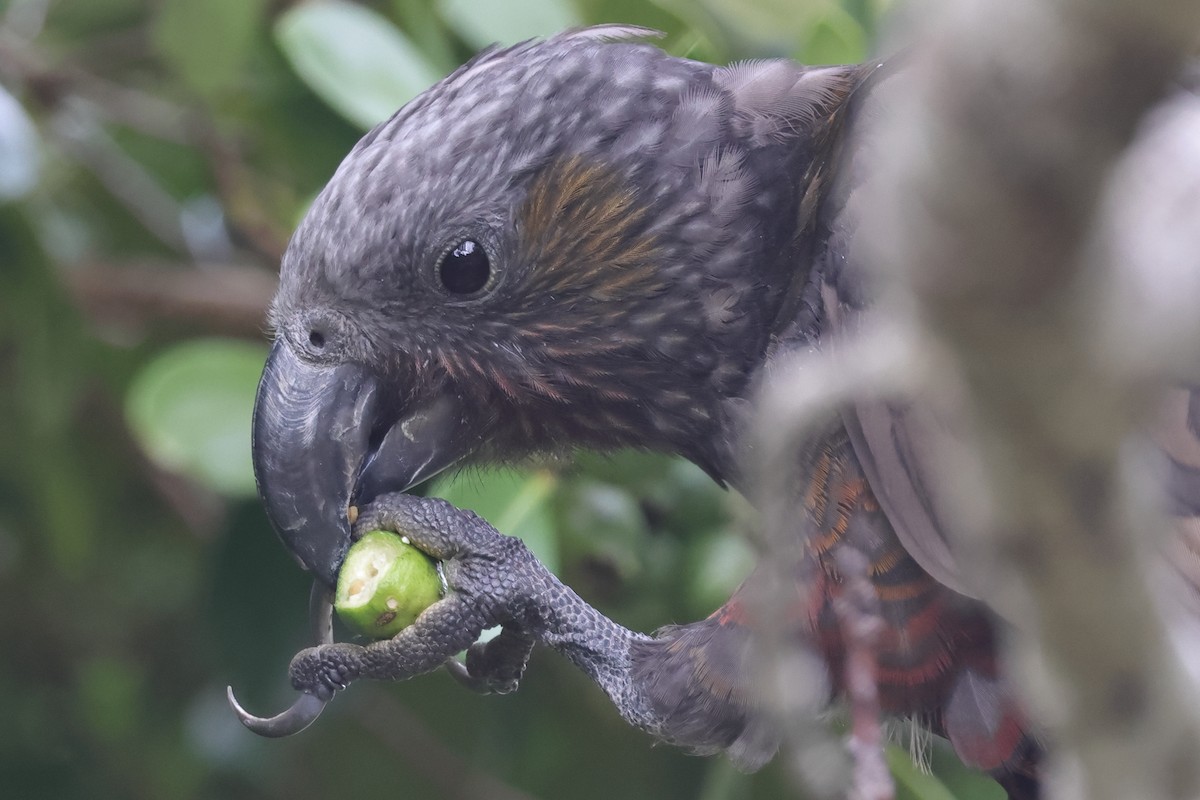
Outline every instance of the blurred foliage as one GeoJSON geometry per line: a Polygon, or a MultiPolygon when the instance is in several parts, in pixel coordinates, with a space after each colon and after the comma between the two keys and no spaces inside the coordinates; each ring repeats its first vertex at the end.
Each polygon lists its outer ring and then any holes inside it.
{"type": "MultiPolygon", "coordinates": [[[[291,227],[361,132],[492,40],[508,43],[571,25],[618,21],[661,29],[668,51],[714,62],[785,54],[815,63],[862,59],[882,4],[876,0],[477,0],[288,3],[277,0],[11,0],[0,6],[0,659],[0,683],[7,687],[0,728],[0,796],[16,798],[149,798],[372,797],[781,797],[788,783],[778,764],[754,776],[738,775],[725,761],[693,759],[627,728],[600,693],[558,657],[538,652],[521,693],[503,698],[474,697],[440,674],[397,685],[356,684],[307,734],[284,741],[262,741],[242,730],[225,705],[223,685],[234,683],[250,709],[273,709],[290,700],[285,664],[306,641],[306,579],[275,541],[254,497],[248,462],[249,410],[266,343],[263,321],[274,269],[291,227]]],[[[752,556],[735,532],[726,498],[696,467],[669,458],[625,453],[520,471],[464,471],[431,489],[525,537],[547,563],[611,616],[642,631],[708,614],[747,573],[752,556]]],[[[905,797],[996,798],[994,787],[935,756],[935,776],[922,773],[898,750],[890,754],[905,797]]]]}

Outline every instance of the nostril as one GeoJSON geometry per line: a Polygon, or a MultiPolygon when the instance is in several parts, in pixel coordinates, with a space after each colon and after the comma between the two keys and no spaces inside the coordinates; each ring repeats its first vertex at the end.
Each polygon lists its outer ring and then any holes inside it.
{"type": "Polygon", "coordinates": [[[308,338],[310,345],[317,351],[323,350],[326,344],[326,338],[325,333],[317,329],[312,329],[309,333],[308,338]]]}

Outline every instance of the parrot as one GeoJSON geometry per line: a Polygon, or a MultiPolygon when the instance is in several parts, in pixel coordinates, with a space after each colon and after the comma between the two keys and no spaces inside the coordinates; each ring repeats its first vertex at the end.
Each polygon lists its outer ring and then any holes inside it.
{"type": "MultiPolygon", "coordinates": [[[[253,420],[253,459],[262,502],[284,545],[314,577],[314,598],[330,591],[351,541],[368,529],[398,530],[443,564],[448,593],[393,639],[365,644],[323,642],[296,655],[289,672],[300,699],[276,718],[253,717],[230,699],[246,726],[267,736],[288,735],[312,722],[334,693],[357,679],[401,680],[443,667],[480,691],[512,691],[535,644],[553,648],[592,678],[628,723],[696,754],[726,753],[739,767],[756,770],[772,758],[781,740],[768,695],[754,680],[750,595],[754,574],[709,618],[644,635],[607,619],[549,572],[518,539],[502,535],[473,513],[405,491],[454,465],[501,463],[532,455],[629,447],[683,456],[724,486],[748,490],[743,456],[754,392],[779,363],[797,353],[827,353],[859,326],[879,294],[852,245],[862,216],[861,188],[871,173],[872,145],[858,140],[873,101],[902,66],[902,58],[828,67],[772,58],[719,66],[672,56],[647,41],[655,32],[611,23],[485,50],[363,136],[316,198],[288,244],[269,317],[275,336],[258,389],[253,420]],[[497,625],[501,634],[483,643],[479,632],[497,625]]],[[[926,433],[937,425],[921,407],[865,398],[846,407],[794,459],[796,602],[788,603],[789,635],[821,656],[830,698],[842,693],[846,644],[833,607],[845,584],[837,554],[849,549],[865,555],[882,622],[875,677],[883,713],[916,721],[949,741],[965,764],[992,774],[1013,800],[1037,798],[1044,744],[1015,691],[998,648],[1007,626],[975,592],[952,552],[926,433]]],[[[1200,514],[1200,398],[1184,387],[1173,402],[1170,501],[1179,516],[1200,514]]]]}

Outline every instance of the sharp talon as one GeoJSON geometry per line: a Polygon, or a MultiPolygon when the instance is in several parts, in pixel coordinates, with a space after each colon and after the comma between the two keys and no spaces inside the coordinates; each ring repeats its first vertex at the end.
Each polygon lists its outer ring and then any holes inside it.
{"type": "Polygon", "coordinates": [[[444,661],[444,666],[448,673],[461,685],[472,691],[482,695],[486,695],[495,693],[489,682],[472,675],[468,668],[461,662],[452,657],[444,661]]]}
{"type": "Polygon", "coordinates": [[[244,726],[258,735],[270,738],[279,738],[295,734],[305,729],[317,719],[329,701],[311,694],[303,694],[286,710],[270,718],[257,717],[247,712],[237,701],[231,686],[227,686],[227,698],[230,705],[244,726]]]}
{"type": "Polygon", "coordinates": [[[466,666],[456,659],[452,657],[447,659],[443,664],[446,670],[457,682],[466,687],[475,691],[481,691],[477,681],[473,679],[466,666]]]}
{"type": "Polygon", "coordinates": [[[475,677],[465,665],[454,658],[449,658],[443,664],[447,672],[459,683],[469,689],[480,694],[490,694],[503,695],[513,693],[518,687],[518,680],[512,680],[498,681],[494,679],[475,677]]]}
{"type": "MultiPolygon", "coordinates": [[[[302,731],[317,719],[332,696],[332,690],[325,691],[329,696],[323,698],[307,693],[301,695],[290,708],[273,717],[265,718],[251,715],[236,700],[232,687],[227,686],[227,700],[244,727],[261,736],[275,738],[288,736],[302,731]]],[[[310,621],[313,637],[317,645],[333,643],[332,618],[333,608],[331,592],[318,581],[314,581],[310,597],[310,621]]]]}

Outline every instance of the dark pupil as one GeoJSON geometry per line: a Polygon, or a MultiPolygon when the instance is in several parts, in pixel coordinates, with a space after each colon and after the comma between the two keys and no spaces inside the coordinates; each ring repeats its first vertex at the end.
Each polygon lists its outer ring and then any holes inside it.
{"type": "Polygon", "coordinates": [[[489,279],[490,267],[488,258],[483,248],[473,240],[464,240],[443,257],[440,267],[440,278],[443,285],[449,292],[456,294],[472,294],[483,288],[489,279]]]}

